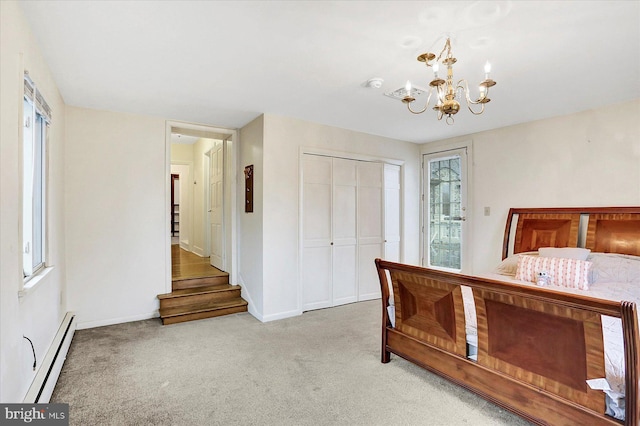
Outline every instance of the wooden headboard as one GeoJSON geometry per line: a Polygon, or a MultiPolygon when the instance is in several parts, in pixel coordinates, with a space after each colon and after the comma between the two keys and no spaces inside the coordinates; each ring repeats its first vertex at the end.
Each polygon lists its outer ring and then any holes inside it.
{"type": "Polygon", "coordinates": [[[640,207],[589,207],[585,208],[571,207],[569,208],[511,208],[508,215],[503,242],[502,259],[506,258],[509,254],[509,243],[514,220],[517,215],[517,222],[513,247],[513,253],[518,253],[537,250],[541,247],[584,247],[596,252],[627,254],[640,256],[640,207]],[[582,221],[587,221],[586,235],[582,231],[585,227],[580,225],[582,221]]]}

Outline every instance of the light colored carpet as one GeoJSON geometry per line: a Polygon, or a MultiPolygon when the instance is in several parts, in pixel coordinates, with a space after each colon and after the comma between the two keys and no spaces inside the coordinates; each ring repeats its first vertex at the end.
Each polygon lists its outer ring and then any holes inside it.
{"type": "Polygon", "coordinates": [[[387,365],[380,363],[380,301],[370,301],[306,313],[301,316],[262,324],[247,313],[161,327],[160,320],[150,320],[77,331],[51,401],[70,403],[70,424],[75,425],[473,425],[529,425],[526,421],[396,356],[387,365]]]}

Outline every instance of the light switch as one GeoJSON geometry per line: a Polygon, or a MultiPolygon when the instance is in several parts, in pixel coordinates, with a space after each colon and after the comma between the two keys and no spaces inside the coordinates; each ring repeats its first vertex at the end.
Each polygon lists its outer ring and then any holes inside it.
{"type": "Polygon", "coordinates": [[[484,207],[484,215],[486,216],[490,216],[490,207],[484,207]]]}

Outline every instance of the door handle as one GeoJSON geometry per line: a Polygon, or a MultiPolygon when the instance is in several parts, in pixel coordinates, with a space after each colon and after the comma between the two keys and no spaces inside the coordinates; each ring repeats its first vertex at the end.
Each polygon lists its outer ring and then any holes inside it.
{"type": "Polygon", "coordinates": [[[459,217],[452,217],[451,219],[455,221],[466,221],[466,217],[462,217],[458,216],[459,217]]]}

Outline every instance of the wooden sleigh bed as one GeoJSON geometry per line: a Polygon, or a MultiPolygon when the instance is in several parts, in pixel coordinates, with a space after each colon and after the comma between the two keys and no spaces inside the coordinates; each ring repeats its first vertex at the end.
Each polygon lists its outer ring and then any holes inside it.
{"type": "MultiPolygon", "coordinates": [[[[640,364],[637,308],[635,302],[606,300],[545,287],[512,283],[495,279],[457,274],[376,259],[382,294],[382,363],[389,363],[391,352],[435,373],[537,424],[564,425],[639,425],[640,407],[638,396],[640,364]],[[605,393],[587,386],[587,379],[605,378],[605,347],[603,340],[602,316],[621,318],[624,359],[624,422],[606,414],[605,393]],[[472,289],[477,331],[477,361],[469,358],[462,285],[472,289]]],[[[640,207],[580,208],[510,209],[504,236],[503,259],[508,257],[510,244],[514,253],[535,251],[542,247],[586,247],[593,253],[616,253],[640,257],[640,207]]]]}

